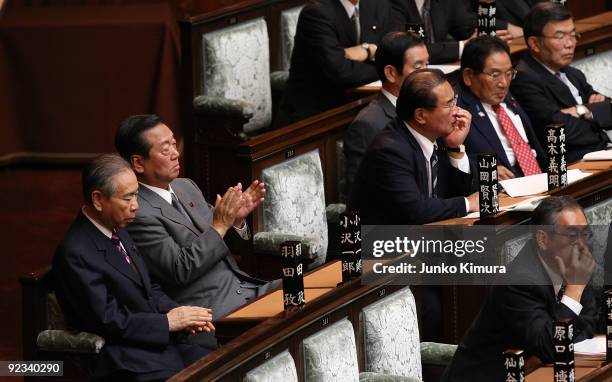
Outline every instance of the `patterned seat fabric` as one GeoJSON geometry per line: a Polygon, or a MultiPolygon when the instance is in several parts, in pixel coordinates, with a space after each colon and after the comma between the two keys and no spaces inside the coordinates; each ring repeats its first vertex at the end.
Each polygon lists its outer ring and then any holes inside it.
{"type": "Polygon", "coordinates": [[[279,381],[294,382],[298,382],[297,372],[294,361],[290,353],[286,350],[270,359],[263,364],[248,372],[244,378],[243,382],[274,382],[279,381]]]}
{"type": "Polygon", "coordinates": [[[411,290],[406,287],[364,308],[361,317],[364,330],[365,352],[365,371],[385,374],[391,374],[422,379],[422,373],[419,334],[415,301],[411,290]]]}
{"type": "MultiPolygon", "coordinates": [[[[265,233],[282,234],[277,236],[282,238],[282,235],[295,235],[307,238],[308,244],[308,251],[314,260],[312,267],[325,263],[328,245],[328,231],[324,191],[324,180],[318,150],[315,150],[263,170],[262,179],[266,186],[266,196],[263,208],[263,224],[265,233]]],[[[271,237],[267,237],[264,241],[272,248],[280,248],[281,240],[274,243],[267,243],[271,237]]],[[[263,233],[257,233],[255,237],[256,250],[259,251],[257,244],[261,240],[263,233]]]]}
{"type": "Polygon", "coordinates": [[[609,80],[612,75],[612,51],[607,51],[601,53],[583,58],[572,63],[572,66],[582,71],[585,75],[589,83],[593,86],[595,90],[607,96],[612,96],[612,81],[609,80]]]}
{"type": "Polygon", "coordinates": [[[270,82],[269,53],[269,43],[266,22],[262,17],[222,29],[213,31],[202,35],[203,67],[202,94],[207,102],[202,103],[201,107],[218,107],[223,108],[223,100],[227,100],[235,106],[237,100],[244,102],[249,108],[245,113],[254,115],[244,127],[244,132],[252,134],[266,128],[271,124],[272,114],[272,104],[270,82]],[[209,101],[214,97],[218,98],[220,102],[209,101]]]}
{"type": "Polygon", "coordinates": [[[353,327],[350,321],[343,319],[303,340],[304,368],[306,382],[355,382],[359,381],[359,374],[355,340],[353,327]]]}
{"type": "Polygon", "coordinates": [[[281,22],[281,66],[282,70],[288,71],[290,67],[292,50],[294,46],[294,39],[299,16],[303,6],[300,6],[282,11],[280,16],[281,22]]]}

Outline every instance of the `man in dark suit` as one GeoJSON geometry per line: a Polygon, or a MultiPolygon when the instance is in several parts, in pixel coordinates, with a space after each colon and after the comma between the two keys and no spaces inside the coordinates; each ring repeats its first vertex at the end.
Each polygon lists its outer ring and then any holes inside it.
{"type": "Polygon", "coordinates": [[[466,44],[461,61],[462,80],[456,89],[459,95],[458,105],[472,113],[472,123],[465,144],[468,155],[475,160],[479,153],[495,153],[499,159],[498,174],[500,180],[536,174],[546,171],[547,162],[545,153],[537,139],[528,117],[509,92],[510,84],[516,72],[512,67],[509,48],[504,42],[497,38],[488,36],[481,36],[471,40],[466,44]]]}
{"type": "Polygon", "coordinates": [[[147,381],[166,379],[207,353],[204,348],[179,343],[174,335],[181,331],[195,332],[213,330],[211,310],[201,307],[179,306],[162,292],[157,284],[151,282],[147,269],[130,237],[123,228],[133,220],[138,206],[136,198],[138,187],[136,177],[127,162],[115,155],[105,155],[94,160],[83,170],[83,189],[86,203],[55,253],[53,261],[53,272],[57,296],[69,329],[95,333],[103,337],[106,342],[97,361],[95,376],[109,379],[147,381]]]}
{"type": "Polygon", "coordinates": [[[386,0],[315,0],[307,3],[300,13],[295,36],[295,43],[291,60],[290,72],[284,96],[275,125],[281,127],[325,111],[346,102],[345,91],[376,80],[376,71],[373,61],[379,41],[389,29],[389,6],[386,0]]]}
{"type": "MultiPolygon", "coordinates": [[[[232,244],[250,238],[250,231],[244,219],[263,201],[265,190],[263,183],[255,181],[243,192],[241,183],[229,188],[223,197],[217,195],[214,208],[205,200],[199,188],[189,179],[179,177],[179,154],[172,131],[156,115],[138,115],[127,118],[121,125],[115,139],[116,148],[123,158],[129,161],[141,185],[138,194],[140,208],[134,221],[128,229],[152,274],[160,283],[164,291],[179,303],[212,307],[214,319],[221,317],[272,288],[276,287],[278,283],[268,283],[250,276],[240,269],[230,251],[232,244]]],[[[190,337],[190,341],[212,348],[216,347],[213,335],[205,334],[190,337]]]]}
{"type": "Polygon", "coordinates": [[[376,53],[376,69],[382,84],[381,92],[360,112],[348,128],[344,138],[344,149],[347,159],[346,169],[349,193],[358,169],[368,146],[374,137],[392,120],[396,118],[395,106],[400,89],[405,77],[415,70],[426,67],[429,61],[429,56],[424,42],[416,35],[404,32],[390,32],[381,40],[376,53]]]}
{"type": "MultiPolygon", "coordinates": [[[[460,59],[464,43],[475,33],[477,24],[476,14],[470,10],[469,3],[464,0],[390,0],[392,9],[391,20],[393,30],[405,31],[407,24],[419,24],[424,26],[431,64],[436,64],[456,61],[460,59]],[[455,40],[448,40],[448,35],[452,36],[455,40]]],[[[512,39],[506,31],[500,31],[499,36],[505,38],[512,39]]]]}
{"type": "Polygon", "coordinates": [[[571,14],[564,6],[551,2],[545,2],[535,5],[527,16],[524,25],[524,34],[529,50],[529,55],[522,59],[517,67],[518,73],[511,86],[511,91],[527,113],[536,130],[540,143],[544,145],[547,125],[555,123],[564,124],[567,144],[567,162],[574,162],[581,159],[588,152],[605,149],[610,141],[606,131],[612,128],[612,114],[610,100],[595,91],[587,82],[583,73],[571,66],[578,37],[571,14]]]}
{"type": "Polygon", "coordinates": [[[469,131],[471,117],[468,112],[456,106],[456,96],[441,70],[421,69],[410,74],[402,85],[396,107],[398,117],[390,122],[374,139],[369,147],[359,170],[350,198],[349,208],[360,210],[363,224],[421,224],[449,218],[465,216],[469,212],[478,210],[478,193],[465,197],[472,189],[472,171],[463,143],[469,131]]]}
{"type": "Polygon", "coordinates": [[[588,283],[595,265],[588,243],[592,235],[588,227],[586,218],[579,204],[569,196],[547,198],[537,207],[532,216],[534,238],[527,243],[508,268],[508,272],[498,285],[494,286],[482,309],[460,344],[443,378],[447,382],[487,382],[504,380],[504,363],[502,352],[508,349],[524,350],[526,358],[536,356],[544,363],[552,363],[554,358],[553,331],[554,320],[571,319],[574,325],[574,343],[593,337],[596,326],[596,309],[593,291],[588,283]]]}

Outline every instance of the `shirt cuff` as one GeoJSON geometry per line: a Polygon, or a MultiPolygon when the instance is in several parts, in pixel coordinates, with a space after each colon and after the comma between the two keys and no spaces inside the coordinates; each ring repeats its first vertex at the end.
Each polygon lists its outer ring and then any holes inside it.
{"type": "Polygon", "coordinates": [[[464,153],[463,158],[459,159],[454,158],[449,155],[450,164],[454,167],[467,174],[471,173],[470,165],[468,157],[466,153],[464,153]]]}
{"type": "Polygon", "coordinates": [[[572,298],[566,295],[564,295],[561,300],[561,303],[568,307],[571,310],[577,315],[580,315],[581,311],[583,307],[580,303],[576,301],[572,298]]]}
{"type": "Polygon", "coordinates": [[[233,227],[238,234],[242,239],[246,240],[250,239],[250,231],[248,225],[245,220],[240,228],[238,228],[234,226],[233,227]]]}
{"type": "Polygon", "coordinates": [[[461,59],[464,48],[465,42],[463,41],[459,41],[459,47],[458,58],[461,59]]]}
{"type": "Polygon", "coordinates": [[[470,207],[468,199],[465,196],[464,198],[466,210],[466,215],[469,214],[469,207],[470,207]]]}

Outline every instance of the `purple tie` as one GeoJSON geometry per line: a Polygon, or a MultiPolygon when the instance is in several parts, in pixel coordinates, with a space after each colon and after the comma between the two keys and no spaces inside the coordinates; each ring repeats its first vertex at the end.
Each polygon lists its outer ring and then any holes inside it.
{"type": "Polygon", "coordinates": [[[131,261],[129,256],[121,244],[120,238],[118,236],[116,230],[113,230],[112,233],[111,240],[117,249],[124,257],[127,263],[131,265],[131,261]]]}

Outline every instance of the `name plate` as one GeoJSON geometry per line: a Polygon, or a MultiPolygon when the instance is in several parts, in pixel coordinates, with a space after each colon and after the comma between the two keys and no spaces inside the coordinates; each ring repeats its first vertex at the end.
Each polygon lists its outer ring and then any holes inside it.
{"type": "Polygon", "coordinates": [[[548,164],[547,173],[548,191],[553,190],[568,185],[566,154],[566,139],[564,125],[562,124],[552,124],[547,126],[546,127],[546,149],[548,156],[548,164]]]}
{"type": "Polygon", "coordinates": [[[303,268],[301,256],[301,243],[297,241],[286,241],[281,246],[281,259],[284,305],[285,310],[303,306],[305,301],[303,274],[303,268]]]}
{"type": "Polygon", "coordinates": [[[496,0],[478,0],[477,19],[477,32],[479,36],[483,35],[496,36],[496,0]]]}
{"type": "Polygon", "coordinates": [[[498,181],[497,166],[498,162],[495,154],[479,154],[477,160],[478,160],[479,176],[479,204],[480,216],[481,218],[496,214],[500,211],[499,206],[498,181]]]}
{"type": "Polygon", "coordinates": [[[573,322],[570,320],[555,321],[553,329],[554,357],[554,382],[575,382],[574,346],[573,341],[574,340],[573,327],[573,322]]]}
{"type": "Polygon", "coordinates": [[[339,227],[340,237],[340,248],[342,263],[342,280],[345,282],[353,278],[361,276],[362,272],[361,243],[361,226],[359,213],[355,211],[346,211],[340,215],[339,227]]]}
{"type": "Polygon", "coordinates": [[[504,358],[505,376],[504,381],[508,381],[525,382],[525,367],[523,352],[522,350],[516,350],[508,349],[503,354],[504,358]]]}
{"type": "Polygon", "coordinates": [[[605,311],[607,315],[606,322],[606,359],[611,362],[612,358],[612,289],[609,289],[604,292],[604,299],[606,307],[605,311]]]}

